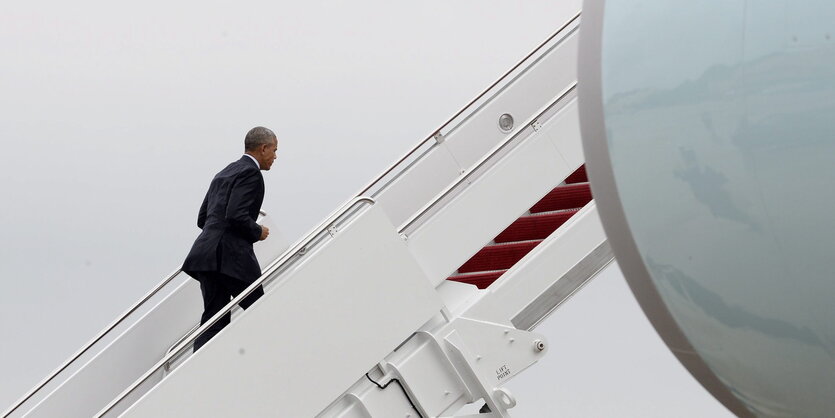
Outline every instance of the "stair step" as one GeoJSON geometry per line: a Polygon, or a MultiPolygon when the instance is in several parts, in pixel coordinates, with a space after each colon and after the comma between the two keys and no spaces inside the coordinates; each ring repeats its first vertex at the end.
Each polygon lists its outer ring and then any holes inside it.
{"type": "Polygon", "coordinates": [[[581,208],[592,200],[591,190],[588,183],[580,183],[571,185],[561,186],[556,188],[550,192],[530,209],[530,213],[536,213],[581,208]]]}
{"type": "Polygon", "coordinates": [[[565,183],[569,184],[580,183],[588,182],[588,179],[586,171],[585,165],[581,165],[576,171],[566,178],[565,183]]]}
{"type": "Polygon", "coordinates": [[[502,271],[497,271],[481,273],[460,275],[449,277],[449,280],[475,285],[480,289],[484,289],[488,287],[508,270],[500,270],[502,271]]]}
{"type": "Polygon", "coordinates": [[[521,217],[509,226],[494,239],[495,245],[489,245],[482,249],[458,269],[459,274],[448,278],[450,280],[471,284],[483,290],[489,286],[546,238],[592,200],[591,192],[584,164],[564,180],[566,185],[560,186],[551,191],[530,209],[531,215],[521,217]]]}
{"type": "Polygon", "coordinates": [[[497,243],[503,243],[541,239],[546,238],[575,214],[580,210],[578,209],[526,216],[520,218],[507,228],[493,240],[497,243]]]}
{"type": "Polygon", "coordinates": [[[466,273],[508,269],[517,262],[543,240],[530,241],[507,244],[489,245],[478,252],[458,269],[459,273],[466,273]]]}

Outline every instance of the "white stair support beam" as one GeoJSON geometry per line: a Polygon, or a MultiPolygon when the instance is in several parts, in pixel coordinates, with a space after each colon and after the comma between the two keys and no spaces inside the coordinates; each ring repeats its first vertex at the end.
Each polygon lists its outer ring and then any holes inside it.
{"type": "Polygon", "coordinates": [[[260,300],[124,413],[125,417],[256,416],[283,416],[292,417],[315,416],[349,387],[371,367],[439,311],[442,305],[440,299],[410,255],[403,242],[381,209],[372,206],[343,228],[327,243],[260,300]]]}
{"type": "Polygon", "coordinates": [[[520,330],[508,326],[461,317],[451,323],[450,328],[455,330],[444,336],[449,344],[454,344],[484,388],[488,390],[490,397],[494,396],[494,390],[498,388],[544,356],[549,351],[545,336],[530,331],[520,330]],[[543,343],[538,348],[538,342],[543,343]]]}
{"type": "Polygon", "coordinates": [[[516,328],[532,330],[570,298],[579,291],[609,265],[614,259],[614,255],[608,241],[604,241],[583,259],[576,264],[569,271],[563,275],[526,307],[515,315],[511,321],[516,328]]]}
{"type": "MultiPolygon", "coordinates": [[[[467,404],[483,400],[493,412],[482,416],[508,417],[507,409],[512,408],[516,401],[500,386],[547,354],[547,345],[543,336],[532,332],[515,329],[511,326],[459,317],[449,323],[442,323],[430,329],[417,332],[380,363],[381,376],[372,376],[378,384],[385,385],[396,378],[400,387],[389,384],[387,388],[391,411],[403,411],[410,398],[424,417],[451,416],[467,404]]],[[[370,387],[368,377],[364,376],[319,416],[324,418],[365,417],[357,411],[379,411],[382,403],[379,392],[370,387]],[[359,402],[364,407],[360,408],[353,402],[359,402]]],[[[371,414],[372,417],[392,416],[392,414],[371,414]]]]}
{"type": "MultiPolygon", "coordinates": [[[[467,358],[473,355],[466,347],[456,333],[452,333],[447,336],[447,344],[453,354],[453,358],[457,360],[458,367],[469,372],[469,378],[474,381],[479,382],[477,373],[473,369],[473,365],[468,362],[467,358]]],[[[507,413],[501,409],[492,397],[491,391],[486,387],[480,384],[473,384],[477,394],[476,398],[482,399],[490,410],[496,417],[503,418],[508,417],[507,413]]]]}
{"type": "Polygon", "coordinates": [[[455,317],[459,316],[474,303],[476,303],[479,298],[483,296],[483,291],[470,284],[449,280],[445,280],[436,288],[450,312],[455,317]]]}
{"type": "MultiPolygon", "coordinates": [[[[470,306],[461,316],[491,321],[512,322],[517,315],[528,307],[577,265],[596,249],[607,242],[594,200],[559,228],[504,274],[501,279],[489,287],[478,301],[470,306]]],[[[608,264],[612,259],[611,252],[603,265],[608,264]]]]}
{"type": "Polygon", "coordinates": [[[463,405],[469,402],[471,395],[461,376],[452,365],[442,346],[432,335],[425,332],[418,332],[409,341],[385,360],[385,368],[396,374],[404,388],[412,395],[412,399],[419,405],[424,416],[438,416],[447,410],[449,406],[459,403],[463,405]]]}

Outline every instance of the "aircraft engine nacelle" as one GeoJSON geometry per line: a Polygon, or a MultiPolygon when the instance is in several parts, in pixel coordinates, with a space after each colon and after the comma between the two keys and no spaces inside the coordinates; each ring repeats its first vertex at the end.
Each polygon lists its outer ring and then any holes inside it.
{"type": "Polygon", "coordinates": [[[784,416],[826,416],[835,411],[835,189],[835,4],[831,0],[779,1],[679,1],[659,0],[621,1],[587,0],[584,5],[579,62],[579,97],[584,147],[593,193],[615,255],[637,299],[668,346],[710,392],[737,415],[784,416]]]}

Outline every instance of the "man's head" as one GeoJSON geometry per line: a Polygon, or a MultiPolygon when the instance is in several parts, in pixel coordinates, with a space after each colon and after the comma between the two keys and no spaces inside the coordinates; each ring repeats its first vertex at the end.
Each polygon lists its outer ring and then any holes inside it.
{"type": "Polygon", "coordinates": [[[276,158],[276,152],[278,145],[277,138],[273,131],[267,128],[259,126],[251,129],[247,134],[245,138],[245,152],[255,158],[259,163],[261,170],[269,170],[276,158]]]}

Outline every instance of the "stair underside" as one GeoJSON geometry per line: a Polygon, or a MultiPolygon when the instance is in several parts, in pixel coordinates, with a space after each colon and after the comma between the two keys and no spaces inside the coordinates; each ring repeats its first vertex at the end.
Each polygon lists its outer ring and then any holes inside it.
{"type": "Polygon", "coordinates": [[[565,182],[551,191],[538,202],[525,214],[511,224],[490,243],[474,255],[458,269],[457,273],[448,279],[474,285],[481,289],[486,288],[496,281],[509,269],[592,200],[592,196],[584,166],[582,166],[566,178],[565,182]]]}

